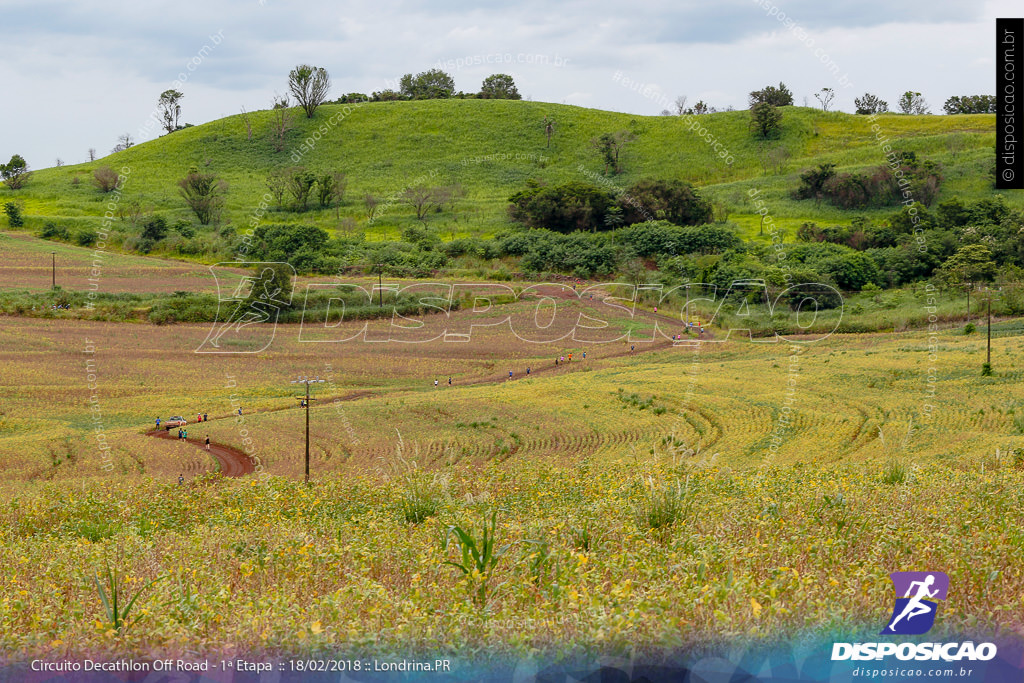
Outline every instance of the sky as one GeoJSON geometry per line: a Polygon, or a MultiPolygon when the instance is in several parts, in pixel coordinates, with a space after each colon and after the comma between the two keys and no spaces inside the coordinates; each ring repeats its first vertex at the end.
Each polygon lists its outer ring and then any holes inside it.
{"type": "Polygon", "coordinates": [[[853,111],[854,98],[871,91],[894,108],[904,90],[919,91],[937,115],[950,95],[994,94],[995,18],[1022,15],[1019,0],[863,0],[825,3],[818,0],[655,0],[619,1],[499,0],[479,4],[418,0],[222,0],[151,0],[0,0],[0,28],[5,48],[0,67],[0,164],[18,152],[36,169],[86,161],[89,147],[105,156],[124,132],[141,142],[159,133],[146,125],[161,92],[173,87],[183,92],[182,122],[198,124],[241,112],[269,108],[275,95],[287,92],[287,72],[302,62],[326,67],[333,83],[330,96],[395,87],[402,74],[442,68],[454,77],[457,89],[476,93],[486,75],[510,73],[524,98],[654,116],[680,95],[720,108],[746,109],[748,92],[782,81],[792,90],[797,105],[819,106],[814,94],[826,86],[835,89],[834,110],[853,111]]]}

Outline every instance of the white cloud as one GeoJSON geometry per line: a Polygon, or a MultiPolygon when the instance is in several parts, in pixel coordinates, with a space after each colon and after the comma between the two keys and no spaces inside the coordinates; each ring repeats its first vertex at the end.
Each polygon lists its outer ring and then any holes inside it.
{"type": "MultiPolygon", "coordinates": [[[[664,104],[620,88],[611,78],[618,69],[634,80],[658,85],[669,101],[681,93],[719,107],[745,107],[747,92],[770,83],[787,82],[798,103],[835,79],[810,50],[754,0],[729,0],[714,3],[662,0],[640,3],[523,0],[472,9],[448,0],[353,0],[340,4],[319,0],[296,4],[277,0],[225,3],[191,0],[140,3],[125,0],[45,0],[28,3],[0,0],[5,32],[5,57],[0,66],[6,96],[0,104],[0,161],[19,152],[36,168],[52,165],[58,155],[68,162],[83,160],[89,146],[108,151],[120,133],[138,129],[157,99],[215,32],[223,29],[225,41],[207,54],[185,84],[184,121],[199,123],[228,114],[267,107],[274,92],[284,92],[288,69],[303,61],[328,67],[336,94],[378,90],[404,73],[427,70],[441,61],[510,54],[511,60],[469,63],[451,71],[460,90],[474,91],[489,73],[513,73],[521,92],[538,101],[563,102],[640,114],[658,114],[664,104]]],[[[810,0],[772,0],[777,7],[800,24],[855,86],[837,89],[837,107],[851,111],[853,97],[870,90],[893,104],[907,88],[922,92],[937,112],[949,95],[991,92],[994,17],[1019,14],[1017,1],[997,0],[986,3],[869,0],[828,4],[810,0]]]]}

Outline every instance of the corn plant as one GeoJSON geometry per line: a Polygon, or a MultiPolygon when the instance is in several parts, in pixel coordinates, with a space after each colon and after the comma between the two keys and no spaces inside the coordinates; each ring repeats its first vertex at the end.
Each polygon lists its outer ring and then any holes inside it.
{"type": "Polygon", "coordinates": [[[508,550],[511,545],[505,545],[499,548],[496,544],[497,528],[496,524],[497,510],[492,512],[489,522],[485,516],[479,538],[474,537],[472,532],[457,525],[450,526],[445,534],[442,551],[447,552],[453,537],[461,552],[461,562],[449,561],[443,562],[459,569],[475,589],[475,602],[481,607],[485,606],[488,596],[491,573],[501,558],[508,550]]]}
{"type": "Polygon", "coordinates": [[[113,569],[107,564],[105,574],[102,578],[100,574],[93,575],[93,581],[97,588],[102,605],[113,630],[119,633],[130,624],[129,615],[136,602],[143,592],[165,577],[159,577],[151,581],[139,589],[130,599],[122,580],[120,572],[113,569]],[[99,581],[104,578],[104,584],[99,581]]]}

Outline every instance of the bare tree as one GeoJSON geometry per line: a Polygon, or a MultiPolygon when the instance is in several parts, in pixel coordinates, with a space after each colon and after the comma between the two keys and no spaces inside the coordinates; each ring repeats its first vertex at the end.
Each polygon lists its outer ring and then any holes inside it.
{"type": "Polygon", "coordinates": [[[782,173],[785,166],[785,162],[790,158],[790,151],[785,147],[779,145],[770,151],[769,156],[769,163],[775,174],[777,175],[782,173]]]}
{"type": "Polygon", "coordinates": [[[461,183],[455,183],[445,188],[448,196],[447,201],[450,210],[454,213],[458,201],[466,197],[467,193],[464,187],[461,183]]]}
{"type": "Polygon", "coordinates": [[[96,149],[94,148],[89,148],[88,153],[89,160],[90,162],[95,161],[96,157],[96,149]]]}
{"type": "Polygon", "coordinates": [[[249,115],[244,106],[241,109],[242,117],[246,127],[247,133],[247,141],[251,141],[253,136],[252,124],[249,115]]]}
{"type": "Polygon", "coordinates": [[[448,195],[442,188],[422,186],[411,186],[404,189],[400,194],[400,199],[414,209],[417,219],[424,221],[427,213],[435,209],[439,209],[448,199],[448,195]]]}
{"type": "Polygon", "coordinates": [[[114,148],[112,149],[112,153],[114,153],[126,150],[135,144],[131,134],[126,133],[119,136],[118,141],[114,148]]]}
{"type": "Polygon", "coordinates": [[[833,89],[828,87],[823,87],[819,92],[814,95],[821,105],[823,111],[828,111],[831,104],[835,97],[835,93],[833,89]]]}
{"type": "Polygon", "coordinates": [[[554,128],[554,120],[549,118],[545,115],[544,124],[545,124],[544,128],[547,140],[547,148],[550,148],[550,143],[554,128]]]}
{"type": "Polygon", "coordinates": [[[312,118],[316,108],[325,100],[331,84],[328,72],[323,68],[304,64],[296,67],[290,72],[288,77],[289,89],[305,112],[308,118],[312,118]]]}
{"type": "Polygon", "coordinates": [[[103,166],[94,170],[93,175],[93,182],[101,192],[106,193],[111,191],[117,187],[119,180],[117,172],[109,166],[103,166]]]}
{"type": "Polygon", "coordinates": [[[147,212],[138,200],[132,200],[128,201],[123,201],[119,202],[116,212],[117,217],[124,222],[132,224],[133,226],[138,224],[141,219],[147,212]]]}
{"type": "Polygon", "coordinates": [[[283,205],[284,197],[287,191],[288,181],[288,172],[284,169],[274,169],[267,177],[266,183],[269,191],[276,203],[277,209],[282,209],[283,205]]]}
{"type": "Polygon", "coordinates": [[[289,105],[289,97],[286,95],[282,97],[275,96],[272,109],[271,136],[275,151],[279,152],[283,150],[286,142],[287,133],[294,127],[294,113],[289,105]]]}
{"type": "Polygon", "coordinates": [[[686,111],[686,106],[688,99],[686,95],[679,95],[675,100],[673,104],[674,113],[678,116],[682,116],[686,111]]]}
{"type": "Polygon", "coordinates": [[[372,222],[376,216],[378,207],[380,203],[380,199],[371,193],[366,193],[363,198],[364,205],[366,209],[366,214],[368,221],[372,222]]]}

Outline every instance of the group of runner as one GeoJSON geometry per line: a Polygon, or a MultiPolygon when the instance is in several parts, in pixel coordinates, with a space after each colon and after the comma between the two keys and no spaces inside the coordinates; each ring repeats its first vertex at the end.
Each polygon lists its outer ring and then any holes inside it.
{"type": "MultiPolygon", "coordinates": [[[[181,427],[178,431],[178,439],[187,441],[188,438],[187,429],[181,427]]],[[[205,448],[208,452],[210,450],[211,446],[210,436],[207,435],[204,442],[205,448]]]]}

